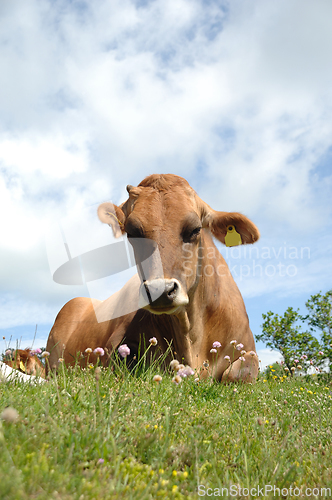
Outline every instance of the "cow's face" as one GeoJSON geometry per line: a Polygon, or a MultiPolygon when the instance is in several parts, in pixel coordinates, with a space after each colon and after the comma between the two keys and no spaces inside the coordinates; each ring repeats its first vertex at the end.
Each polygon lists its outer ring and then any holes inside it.
{"type": "Polygon", "coordinates": [[[142,283],[140,292],[141,306],[156,314],[172,314],[188,304],[191,292],[198,283],[204,250],[202,242],[202,232],[204,228],[209,229],[223,243],[229,225],[234,224],[244,243],[252,243],[258,239],[258,229],[246,218],[238,214],[229,214],[214,211],[200,199],[186,181],[180,177],[169,174],[165,175],[154,175],[147,178],[137,187],[127,186],[129,199],[119,207],[106,202],[99,207],[98,212],[100,220],[112,226],[115,236],[126,233],[134,250],[137,267],[142,283]]]}

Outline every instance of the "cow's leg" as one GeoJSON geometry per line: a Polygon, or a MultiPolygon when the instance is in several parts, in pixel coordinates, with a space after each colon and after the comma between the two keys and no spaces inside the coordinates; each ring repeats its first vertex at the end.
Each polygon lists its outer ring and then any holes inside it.
{"type": "Polygon", "coordinates": [[[225,383],[230,382],[245,382],[249,383],[255,381],[258,375],[259,368],[259,364],[257,354],[253,355],[246,353],[243,357],[245,358],[245,362],[238,359],[232,363],[230,365],[224,372],[222,376],[221,381],[225,383]]]}

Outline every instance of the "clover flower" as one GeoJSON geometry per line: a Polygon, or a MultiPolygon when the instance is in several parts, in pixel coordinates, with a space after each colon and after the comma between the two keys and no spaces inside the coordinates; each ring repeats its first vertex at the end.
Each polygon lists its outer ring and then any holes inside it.
{"type": "Polygon", "coordinates": [[[245,350],[241,350],[241,355],[247,354],[246,353],[246,351],[245,350]]]}
{"type": "Polygon", "coordinates": [[[126,358],[130,353],[130,348],[126,345],[128,344],[122,344],[118,349],[118,351],[121,357],[126,358]]]}
{"type": "Polygon", "coordinates": [[[228,355],[224,356],[224,359],[230,362],[230,357],[231,356],[228,355]]]}
{"type": "Polygon", "coordinates": [[[219,341],[215,341],[214,343],[213,341],[212,347],[215,348],[219,348],[221,347],[221,343],[219,341]]]}
{"type": "Polygon", "coordinates": [[[324,355],[324,352],[320,351],[317,353],[320,355],[324,355]]]}
{"type": "Polygon", "coordinates": [[[217,353],[217,349],[213,348],[211,350],[210,348],[210,353],[217,353]]]}
{"type": "Polygon", "coordinates": [[[98,356],[104,356],[105,352],[103,348],[99,347],[95,348],[97,349],[94,349],[93,353],[98,356]]]}
{"type": "Polygon", "coordinates": [[[195,372],[194,371],[189,365],[186,365],[185,367],[179,370],[178,371],[178,375],[179,375],[183,378],[194,375],[195,372]]]}
{"type": "Polygon", "coordinates": [[[295,366],[291,367],[291,371],[293,372],[297,369],[294,367],[295,366]]]}
{"type": "Polygon", "coordinates": [[[241,355],[238,359],[243,362],[245,361],[245,358],[242,356],[241,355]]]}
{"type": "Polygon", "coordinates": [[[59,358],[58,361],[60,363],[62,363],[64,360],[64,358],[59,358]]]}
{"type": "Polygon", "coordinates": [[[19,414],[15,408],[8,406],[3,411],[0,416],[1,419],[9,423],[15,423],[17,422],[19,418],[19,414]]]}
{"type": "Polygon", "coordinates": [[[170,362],[170,368],[175,371],[177,371],[177,368],[179,365],[180,364],[178,360],[174,359],[170,362]]]}
{"type": "Polygon", "coordinates": [[[97,462],[97,464],[103,464],[104,463],[104,459],[103,458],[99,458],[97,462]]]}
{"type": "Polygon", "coordinates": [[[235,345],[237,342],[237,340],[234,340],[230,341],[231,346],[232,345],[235,345]]]}
{"type": "Polygon", "coordinates": [[[149,341],[151,345],[156,346],[158,342],[156,338],[154,337],[153,337],[149,339],[149,341]]]}
{"type": "Polygon", "coordinates": [[[47,351],[44,351],[41,355],[42,358],[48,358],[50,355],[51,354],[47,351]]]}
{"type": "Polygon", "coordinates": [[[236,349],[239,350],[239,351],[243,349],[244,345],[241,343],[240,343],[236,345],[236,349]]]}
{"type": "Polygon", "coordinates": [[[7,349],[4,354],[5,354],[6,357],[11,357],[12,356],[12,352],[11,349],[7,349]]]}
{"type": "Polygon", "coordinates": [[[182,382],[182,378],[181,376],[177,374],[174,378],[173,376],[172,382],[176,384],[177,385],[178,385],[182,382]]]}
{"type": "Polygon", "coordinates": [[[156,375],[153,377],[153,381],[159,384],[162,380],[162,377],[160,375],[156,375]]]}
{"type": "Polygon", "coordinates": [[[95,377],[97,381],[99,381],[102,370],[101,367],[96,366],[98,367],[95,370],[95,377]]]}
{"type": "Polygon", "coordinates": [[[303,369],[302,368],[302,366],[301,365],[297,365],[296,369],[297,368],[299,370],[303,369]]]}
{"type": "Polygon", "coordinates": [[[248,353],[252,356],[257,356],[256,352],[255,351],[251,351],[248,353]]]}
{"type": "Polygon", "coordinates": [[[307,355],[305,354],[303,354],[300,359],[305,360],[303,359],[307,359],[307,355]]]}
{"type": "Polygon", "coordinates": [[[41,354],[42,352],[40,348],[35,348],[37,349],[31,349],[30,354],[30,356],[33,356],[37,354],[41,354]]]}
{"type": "Polygon", "coordinates": [[[87,348],[86,350],[85,348],[85,353],[90,354],[93,352],[91,348],[87,348]]]}

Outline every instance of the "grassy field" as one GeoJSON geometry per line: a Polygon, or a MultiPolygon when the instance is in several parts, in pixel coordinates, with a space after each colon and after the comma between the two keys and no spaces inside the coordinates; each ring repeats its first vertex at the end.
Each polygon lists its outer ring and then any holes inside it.
{"type": "Polygon", "coordinates": [[[210,379],[197,382],[194,376],[184,378],[178,386],[172,381],[173,373],[161,373],[157,363],[151,368],[130,375],[123,363],[100,371],[94,367],[83,370],[62,368],[57,376],[38,386],[0,382],[0,415],[8,405],[18,411],[18,417],[7,408],[0,421],[0,499],[7,499],[158,499],[192,499],[207,496],[230,498],[297,498],[300,489],[305,498],[328,498],[329,494],[320,488],[332,488],[331,423],[332,388],[330,380],[316,377],[292,377],[272,374],[261,376],[255,385],[222,385],[210,379]],[[163,377],[159,384],[152,379],[157,373],[163,377]]]}

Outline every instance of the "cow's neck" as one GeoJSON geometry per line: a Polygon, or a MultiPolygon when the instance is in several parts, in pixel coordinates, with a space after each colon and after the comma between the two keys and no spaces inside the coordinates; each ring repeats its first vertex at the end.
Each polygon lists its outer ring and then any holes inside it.
{"type": "Polygon", "coordinates": [[[181,309],[177,315],[178,322],[178,326],[174,341],[177,345],[178,352],[185,362],[194,367],[205,359],[205,348],[211,349],[207,345],[209,341],[202,333],[206,331],[204,323],[206,317],[218,312],[222,303],[221,292],[219,286],[217,273],[207,274],[203,272],[204,268],[208,263],[211,267],[213,261],[207,261],[206,250],[206,246],[215,247],[215,255],[224,263],[223,259],[213,242],[212,238],[203,234],[201,244],[203,249],[197,267],[197,278],[195,283],[189,293],[189,304],[181,309]],[[203,357],[202,359],[197,359],[203,357]]]}

